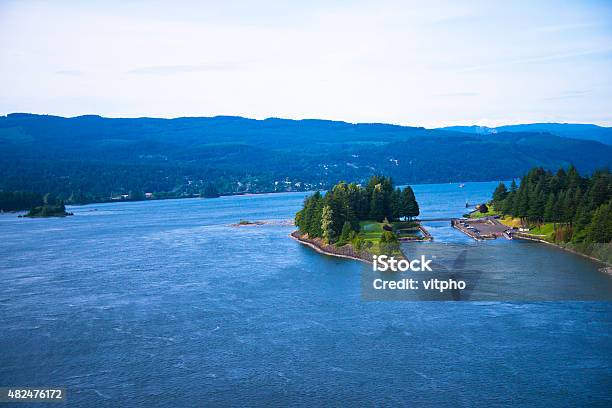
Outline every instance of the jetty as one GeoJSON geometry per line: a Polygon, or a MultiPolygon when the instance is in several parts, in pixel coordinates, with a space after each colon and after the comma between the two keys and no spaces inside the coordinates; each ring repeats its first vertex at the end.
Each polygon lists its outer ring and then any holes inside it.
{"type": "Polygon", "coordinates": [[[476,240],[488,240],[500,238],[511,239],[513,233],[511,228],[503,224],[495,217],[484,217],[479,219],[459,218],[455,218],[451,219],[451,226],[476,240]]]}

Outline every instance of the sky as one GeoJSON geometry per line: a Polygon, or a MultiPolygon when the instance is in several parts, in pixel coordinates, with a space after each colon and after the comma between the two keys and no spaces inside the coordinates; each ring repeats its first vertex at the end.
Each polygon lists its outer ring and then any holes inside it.
{"type": "Polygon", "coordinates": [[[486,126],[538,122],[593,123],[612,127],[612,1],[342,1],[153,1],[107,0],[103,2],[0,0],[0,114],[23,112],[69,116],[96,114],[111,117],[166,117],[236,115],[261,119],[269,117],[330,119],[351,122],[378,122],[431,127],[478,124],[486,126]]]}

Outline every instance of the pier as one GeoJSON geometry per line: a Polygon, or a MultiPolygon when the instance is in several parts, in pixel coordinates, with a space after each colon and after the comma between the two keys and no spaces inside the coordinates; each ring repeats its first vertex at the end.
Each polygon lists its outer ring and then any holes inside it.
{"type": "Polygon", "coordinates": [[[507,239],[512,239],[510,232],[511,228],[499,222],[496,218],[490,217],[485,217],[478,219],[456,218],[451,220],[452,227],[455,228],[476,240],[483,240],[496,239],[500,237],[507,239]]]}

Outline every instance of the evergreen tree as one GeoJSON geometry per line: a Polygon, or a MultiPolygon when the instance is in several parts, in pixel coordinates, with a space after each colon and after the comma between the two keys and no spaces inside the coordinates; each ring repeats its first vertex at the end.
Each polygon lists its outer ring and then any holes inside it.
{"type": "Polygon", "coordinates": [[[379,243],[381,252],[389,254],[399,250],[399,241],[397,237],[393,232],[384,230],[382,233],[379,243]]]}
{"type": "Polygon", "coordinates": [[[402,208],[401,212],[401,216],[406,217],[410,219],[419,215],[420,212],[419,207],[412,189],[409,185],[402,191],[401,208],[402,208]]]}
{"type": "Polygon", "coordinates": [[[612,196],[612,176],[608,169],[598,170],[590,177],[581,177],[575,167],[570,166],[567,171],[561,168],[554,174],[541,168],[534,168],[521,178],[519,187],[513,182],[504,198],[500,200],[504,194],[504,190],[500,183],[494,193],[494,203],[502,202],[496,208],[505,214],[520,218],[525,222],[550,222],[555,223],[555,229],[554,240],[559,241],[571,241],[575,244],[609,242],[609,223],[606,218],[609,214],[612,196]],[[557,222],[563,225],[557,227],[557,222]]]}
{"type": "Polygon", "coordinates": [[[547,201],[545,205],[544,214],[544,221],[547,222],[555,222],[554,213],[555,197],[554,192],[553,194],[549,194],[547,201]]]}
{"type": "Polygon", "coordinates": [[[501,207],[501,211],[505,214],[507,214],[514,215],[513,211],[516,192],[510,191],[504,200],[501,207]]]}
{"type": "Polygon", "coordinates": [[[527,183],[525,179],[521,181],[521,184],[517,193],[517,197],[515,201],[514,215],[520,218],[524,218],[528,217],[529,207],[529,197],[527,189],[527,183]]]}
{"type": "Polygon", "coordinates": [[[588,233],[588,228],[590,221],[591,223],[592,216],[590,212],[587,207],[587,205],[583,203],[578,208],[576,212],[575,221],[573,227],[572,242],[576,243],[585,241],[588,233]]]}
{"type": "Polygon", "coordinates": [[[372,191],[370,207],[370,213],[369,215],[370,219],[375,220],[379,222],[383,220],[385,216],[384,200],[384,196],[381,185],[377,184],[372,191]]]}
{"type": "Polygon", "coordinates": [[[508,193],[507,189],[504,183],[500,182],[498,186],[495,190],[493,194],[493,203],[496,208],[500,206],[501,205],[503,200],[507,197],[508,193]]]}
{"type": "Polygon", "coordinates": [[[562,221],[567,223],[571,222],[575,214],[574,207],[573,195],[571,189],[565,193],[563,197],[563,201],[561,205],[562,216],[562,221]]]}
{"type": "MultiPolygon", "coordinates": [[[[365,187],[354,184],[339,183],[333,187],[323,196],[318,192],[305,199],[303,207],[295,216],[295,223],[300,232],[312,238],[320,237],[329,243],[337,242],[342,245],[357,239],[356,233],[360,228],[360,221],[371,220],[388,223],[401,217],[416,217],[419,213],[419,207],[412,189],[408,186],[403,190],[393,188],[392,179],[379,176],[372,176],[365,187]]],[[[369,243],[363,242],[364,247],[369,243]]]]}
{"type": "Polygon", "coordinates": [[[564,197],[565,193],[561,192],[555,201],[553,208],[553,214],[552,221],[555,222],[563,222],[563,211],[562,204],[564,201],[564,197]]]}
{"type": "Polygon", "coordinates": [[[515,179],[513,179],[511,183],[510,193],[511,191],[511,193],[515,193],[517,190],[517,185],[515,179]]]}
{"type": "Polygon", "coordinates": [[[396,220],[400,218],[401,214],[401,190],[398,188],[392,192],[390,200],[391,204],[391,219],[396,220]]]}
{"type": "Polygon", "coordinates": [[[607,203],[602,205],[596,209],[594,213],[586,235],[587,241],[591,243],[609,243],[612,239],[612,202],[610,201],[607,203]]]}
{"type": "Polygon", "coordinates": [[[341,233],[337,243],[339,246],[344,245],[350,240],[352,230],[351,225],[349,221],[345,221],[344,225],[343,225],[341,233]]]}
{"type": "Polygon", "coordinates": [[[590,187],[586,195],[589,207],[593,209],[598,207],[605,202],[608,197],[612,194],[611,190],[612,188],[612,179],[609,172],[597,171],[599,172],[594,173],[590,187]]]}

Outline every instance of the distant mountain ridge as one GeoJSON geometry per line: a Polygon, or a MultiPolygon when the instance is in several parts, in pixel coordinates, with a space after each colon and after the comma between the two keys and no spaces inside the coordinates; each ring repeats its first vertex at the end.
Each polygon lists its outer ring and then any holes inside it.
{"type": "Polygon", "coordinates": [[[612,128],[608,127],[604,127],[592,124],[547,123],[535,123],[529,124],[508,125],[496,127],[476,126],[478,125],[468,126],[452,126],[437,128],[441,130],[455,131],[459,132],[486,135],[484,134],[493,134],[501,132],[527,132],[548,133],[561,137],[597,141],[608,145],[612,145],[612,128]]]}
{"type": "Polygon", "coordinates": [[[0,190],[15,191],[52,192],[65,199],[72,196],[98,200],[128,194],[138,197],[149,191],[156,196],[179,196],[197,194],[211,187],[222,193],[303,190],[325,188],[341,180],[361,182],[376,174],[391,176],[397,184],[499,180],[519,176],[535,166],[553,169],[573,163],[583,174],[610,165],[612,147],[595,141],[555,136],[549,133],[502,132],[482,134],[384,124],[353,124],[345,122],[313,119],[297,120],[274,118],[259,120],[230,116],[206,117],[187,117],[172,119],[148,118],[106,118],[90,115],[71,118],[29,114],[12,114],[0,118],[0,190]]]}

